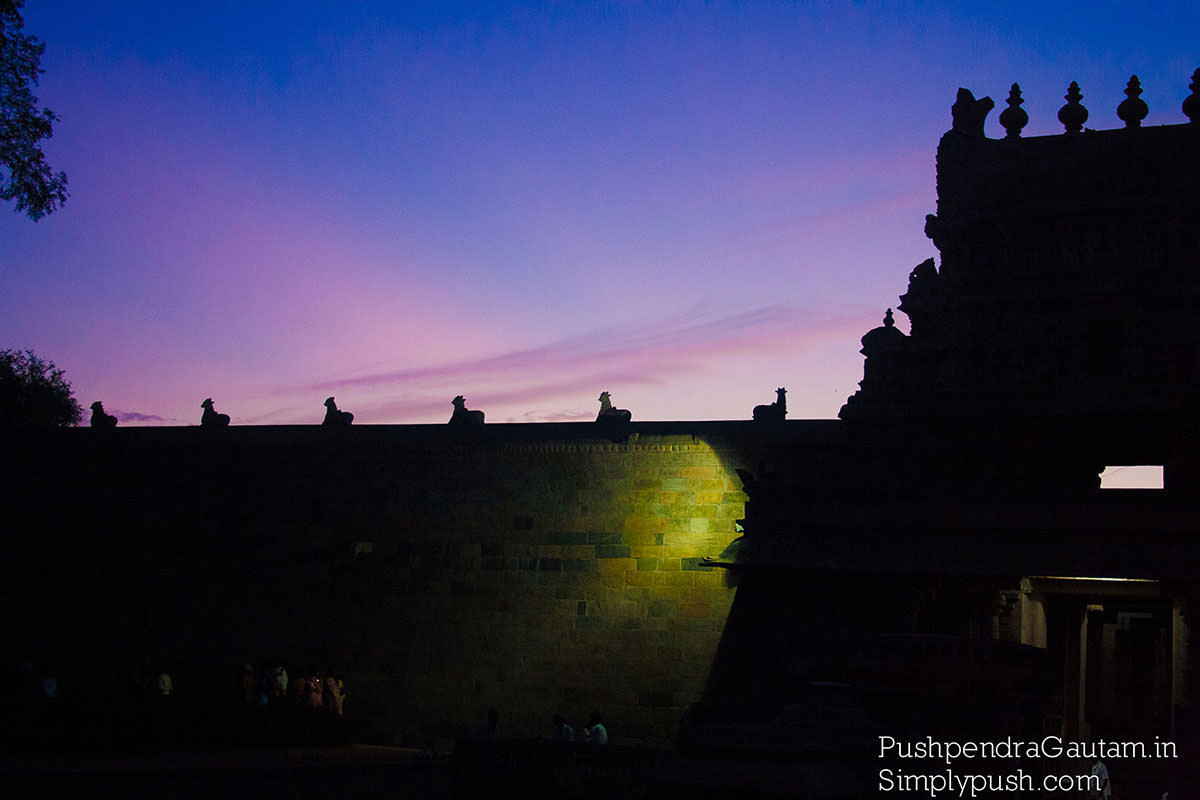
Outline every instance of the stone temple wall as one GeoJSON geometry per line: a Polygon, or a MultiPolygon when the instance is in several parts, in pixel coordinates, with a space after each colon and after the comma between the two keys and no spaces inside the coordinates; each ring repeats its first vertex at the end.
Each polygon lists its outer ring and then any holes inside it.
{"type": "Polygon", "coordinates": [[[734,594],[727,572],[702,564],[703,557],[718,557],[733,540],[747,501],[735,468],[757,469],[779,445],[776,428],[736,423],[641,423],[604,429],[592,424],[508,425],[456,430],[446,426],[116,429],[52,431],[6,441],[0,468],[17,506],[7,526],[0,587],[12,621],[1,634],[6,651],[60,664],[60,672],[92,675],[84,692],[104,693],[103,680],[135,663],[161,665],[176,674],[177,693],[211,696],[223,692],[222,676],[247,661],[262,670],[285,662],[293,672],[330,666],[346,676],[349,710],[364,738],[425,747],[470,734],[490,705],[500,709],[502,734],[543,736],[555,712],[581,723],[593,708],[603,712],[616,741],[663,745],[673,740],[683,708],[702,698],[734,594]]]}

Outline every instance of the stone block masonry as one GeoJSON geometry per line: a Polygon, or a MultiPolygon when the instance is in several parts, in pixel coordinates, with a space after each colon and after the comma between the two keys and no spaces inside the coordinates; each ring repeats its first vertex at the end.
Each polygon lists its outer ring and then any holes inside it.
{"type": "Polygon", "coordinates": [[[492,444],[482,459],[476,449],[441,454],[438,474],[396,485],[403,510],[372,534],[372,552],[346,563],[347,577],[355,584],[385,573],[418,592],[397,591],[398,606],[409,608],[403,623],[379,617],[360,627],[360,640],[346,647],[352,653],[374,642],[386,648],[403,676],[396,701],[410,710],[399,723],[401,738],[457,737],[491,705],[501,710],[503,731],[509,735],[543,736],[554,713],[563,713],[578,725],[596,708],[609,720],[615,738],[646,744],[667,744],[674,738],[681,709],[700,699],[734,593],[723,571],[700,566],[703,556],[718,556],[736,537],[733,520],[740,517],[746,500],[736,475],[711,446],[690,436],[643,436],[634,441],[515,442],[492,444]],[[410,664],[427,653],[429,660],[417,669],[410,664]],[[424,731],[408,726],[407,719],[419,720],[424,731]],[[439,624],[420,624],[427,613],[439,624]],[[413,549],[430,555],[415,559],[413,549]]]}
{"type": "Polygon", "coordinates": [[[662,746],[673,741],[682,709],[702,698],[735,591],[725,571],[705,566],[738,536],[733,523],[744,515],[746,498],[735,468],[754,469],[782,446],[778,430],[767,436],[749,423],[634,423],[615,436],[588,423],[488,426],[473,431],[431,426],[236,428],[219,431],[179,428],[59,431],[3,451],[3,464],[26,503],[9,528],[2,585],[17,620],[2,633],[7,651],[40,657],[50,647],[66,660],[111,659],[113,671],[138,658],[172,664],[186,693],[189,672],[248,662],[264,668],[284,661],[293,671],[330,666],[346,675],[347,708],[366,738],[423,747],[472,734],[491,705],[500,710],[502,735],[544,736],[555,712],[580,725],[592,709],[603,712],[615,741],[662,746]]]}

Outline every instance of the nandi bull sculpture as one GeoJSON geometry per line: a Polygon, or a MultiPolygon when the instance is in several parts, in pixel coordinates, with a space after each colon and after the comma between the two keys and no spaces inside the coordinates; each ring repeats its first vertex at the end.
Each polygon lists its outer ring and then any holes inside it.
{"type": "Polygon", "coordinates": [[[776,390],[777,394],[777,401],[768,405],[758,405],[753,410],[753,419],[756,421],[779,422],[783,421],[786,417],[786,389],[781,387],[776,390]]]}
{"type": "Polygon", "coordinates": [[[596,421],[615,423],[626,422],[631,422],[631,412],[626,409],[614,408],[611,403],[611,397],[609,391],[604,391],[599,395],[600,409],[596,421]]]}
{"type": "Polygon", "coordinates": [[[325,426],[348,426],[352,424],[354,416],[351,412],[343,411],[338,409],[333,396],[329,396],[324,402],[326,409],[326,413],[322,423],[325,426]]]}
{"type": "Polygon", "coordinates": [[[461,395],[454,397],[452,402],[454,410],[448,424],[455,425],[480,425],[484,424],[484,412],[480,410],[470,410],[465,407],[465,398],[461,395]]]}

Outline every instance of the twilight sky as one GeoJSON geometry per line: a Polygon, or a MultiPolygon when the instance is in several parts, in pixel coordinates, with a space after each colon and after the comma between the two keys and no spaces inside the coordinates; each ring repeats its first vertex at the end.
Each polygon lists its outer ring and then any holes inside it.
{"type": "Polygon", "coordinates": [[[1022,86],[1030,136],[1062,132],[1056,117],[1069,81],[1079,81],[1093,128],[1120,127],[1115,111],[1131,73],[1141,77],[1151,125],[1184,122],[1180,107],[1200,58],[1199,3],[916,3],[530,4],[129,0],[119,3],[25,0],[26,31],[47,42],[38,100],[62,116],[45,153],[70,179],[67,206],[36,224],[0,205],[0,348],[30,348],[64,369],[83,407],[98,399],[124,424],[196,425],[205,396],[238,424],[317,423],[330,394],[361,423],[445,422],[457,393],[494,422],[593,419],[602,389],[637,419],[744,419],[786,385],[791,419],[833,417],[861,377],[860,338],[905,289],[909,270],[937,252],[923,234],[924,214],[935,211],[934,152],[959,85],[996,100],[986,133],[1003,136],[997,117],[1014,80],[1022,86]]]}

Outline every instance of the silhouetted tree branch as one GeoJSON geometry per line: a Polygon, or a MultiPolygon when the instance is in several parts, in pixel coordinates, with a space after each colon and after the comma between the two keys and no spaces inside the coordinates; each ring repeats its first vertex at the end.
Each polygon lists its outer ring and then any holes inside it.
{"type": "Polygon", "coordinates": [[[77,424],[81,418],[81,410],[62,371],[51,362],[42,360],[31,351],[0,350],[0,427],[32,427],[69,426],[77,424]]]}
{"type": "Polygon", "coordinates": [[[67,177],[64,172],[52,173],[38,143],[53,136],[52,124],[59,118],[50,109],[37,109],[37,99],[31,91],[41,73],[40,59],[46,45],[35,37],[22,33],[24,22],[19,12],[24,0],[0,0],[0,200],[16,200],[16,211],[25,213],[35,221],[55,210],[67,200],[67,177]]]}

